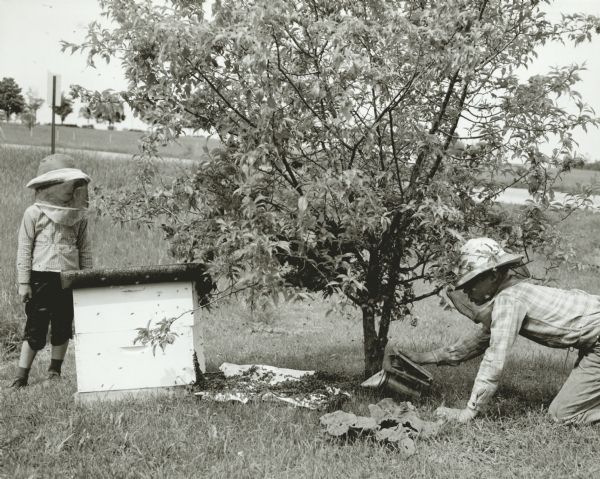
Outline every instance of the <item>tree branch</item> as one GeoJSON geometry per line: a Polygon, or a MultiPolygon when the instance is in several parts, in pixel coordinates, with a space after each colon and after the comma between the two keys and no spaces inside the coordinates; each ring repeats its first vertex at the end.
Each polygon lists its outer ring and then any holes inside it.
{"type": "Polygon", "coordinates": [[[236,108],[233,105],[222,93],[204,73],[198,69],[197,69],[195,65],[192,65],[190,61],[186,59],[190,64],[196,71],[198,76],[200,76],[205,82],[221,99],[225,104],[230,109],[252,128],[256,128],[255,124],[241,112],[236,108]]]}

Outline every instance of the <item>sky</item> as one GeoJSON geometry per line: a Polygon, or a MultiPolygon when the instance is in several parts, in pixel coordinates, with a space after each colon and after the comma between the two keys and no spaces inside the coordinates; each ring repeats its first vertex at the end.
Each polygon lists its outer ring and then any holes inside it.
{"type": "MultiPolygon", "coordinates": [[[[99,60],[95,69],[86,65],[85,55],[60,52],[60,41],[81,42],[84,38],[87,26],[91,22],[100,18],[101,10],[96,0],[0,0],[0,77],[13,77],[25,93],[30,89],[40,97],[45,99],[47,95],[48,73],[60,74],[62,89],[67,93],[69,84],[79,84],[87,88],[101,90],[109,88],[122,91],[127,85],[118,62],[111,62],[108,66],[99,60]]],[[[539,58],[527,73],[533,74],[546,72],[549,66],[560,66],[575,63],[586,64],[587,69],[582,75],[582,81],[576,88],[600,116],[600,35],[591,42],[574,46],[549,45],[539,52],[539,58]]],[[[560,13],[583,12],[600,16],[600,0],[554,0],[548,10],[552,18],[559,18],[560,13]]],[[[576,135],[580,152],[595,160],[600,160],[600,130],[593,128],[586,133],[580,130],[576,135]]],[[[119,127],[130,128],[145,128],[130,112],[119,127]]],[[[45,123],[50,121],[50,109],[46,101],[38,113],[39,122],[45,123]]],[[[80,105],[76,104],[74,113],[67,118],[66,123],[86,123],[77,115],[80,105]]]]}

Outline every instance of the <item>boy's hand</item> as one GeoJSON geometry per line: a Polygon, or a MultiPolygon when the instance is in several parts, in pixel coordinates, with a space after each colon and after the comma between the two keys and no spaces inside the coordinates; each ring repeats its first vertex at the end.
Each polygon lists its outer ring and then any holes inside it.
{"type": "Polygon", "coordinates": [[[28,284],[19,284],[18,291],[18,293],[22,302],[25,303],[29,301],[31,299],[32,295],[32,289],[30,285],[28,284]]]}

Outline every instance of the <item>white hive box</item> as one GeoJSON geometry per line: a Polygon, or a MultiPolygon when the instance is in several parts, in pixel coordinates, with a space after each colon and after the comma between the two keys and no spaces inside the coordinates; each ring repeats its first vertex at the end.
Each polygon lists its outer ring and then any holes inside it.
{"type": "Polygon", "coordinates": [[[87,270],[62,273],[63,288],[73,289],[77,397],[78,401],[119,398],[129,395],[168,392],[175,386],[183,386],[195,382],[194,352],[200,369],[204,373],[205,366],[200,319],[201,300],[211,287],[210,279],[204,273],[204,265],[183,264],[112,270],[87,270]],[[138,334],[137,328],[155,327],[162,319],[178,318],[172,325],[170,331],[176,334],[175,341],[163,349],[133,342],[138,334]]]}

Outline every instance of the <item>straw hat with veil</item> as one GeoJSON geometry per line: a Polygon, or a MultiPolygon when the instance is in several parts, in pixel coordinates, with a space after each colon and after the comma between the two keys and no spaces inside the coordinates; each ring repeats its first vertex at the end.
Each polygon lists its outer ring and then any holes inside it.
{"type": "Polygon", "coordinates": [[[35,190],[35,202],[42,210],[48,216],[56,223],[71,225],[81,220],[88,205],[88,184],[91,180],[89,176],[76,166],[75,160],[71,156],[63,154],[52,154],[42,159],[38,168],[37,176],[28,182],[26,186],[35,190]]]}
{"type": "Polygon", "coordinates": [[[484,316],[491,315],[493,299],[484,304],[480,305],[473,303],[465,292],[466,287],[483,274],[493,271],[501,271],[512,270],[515,278],[520,279],[530,278],[530,274],[524,262],[524,256],[505,251],[498,242],[490,238],[481,237],[469,240],[463,245],[460,251],[460,257],[457,272],[457,281],[447,289],[446,294],[459,312],[477,322],[481,322],[484,316]]]}

